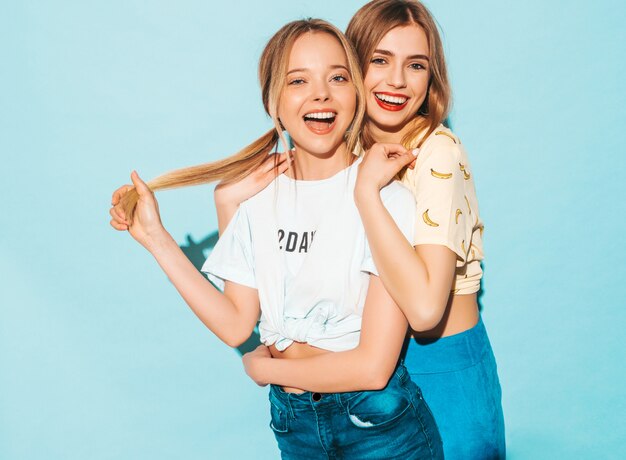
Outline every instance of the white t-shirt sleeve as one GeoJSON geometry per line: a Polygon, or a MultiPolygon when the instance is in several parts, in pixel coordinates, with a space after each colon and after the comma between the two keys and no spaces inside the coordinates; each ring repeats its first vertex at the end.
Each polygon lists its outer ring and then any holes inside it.
{"type": "MultiPolygon", "coordinates": [[[[404,186],[398,182],[394,182],[381,190],[381,196],[384,205],[400,230],[411,246],[415,246],[415,230],[416,208],[415,199],[412,193],[404,186]]],[[[365,246],[365,256],[361,267],[361,271],[369,273],[378,276],[378,271],[374,263],[369,244],[366,239],[365,246]]]]}
{"type": "Polygon", "coordinates": [[[250,224],[244,203],[239,208],[229,224],[219,239],[213,250],[203,265],[201,271],[207,275],[208,279],[220,289],[224,290],[224,282],[227,281],[257,289],[255,274],[250,224]]]}

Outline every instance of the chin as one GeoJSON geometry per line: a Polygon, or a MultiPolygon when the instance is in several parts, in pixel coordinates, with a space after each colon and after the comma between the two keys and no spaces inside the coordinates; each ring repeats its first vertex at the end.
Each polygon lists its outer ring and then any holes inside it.
{"type": "Polygon", "coordinates": [[[337,126],[333,132],[326,135],[317,135],[304,131],[297,139],[293,137],[294,145],[315,156],[331,156],[336,150],[344,141],[344,137],[338,134],[345,132],[345,128],[342,132],[337,126]]]}
{"type": "Polygon", "coordinates": [[[412,118],[393,116],[383,116],[381,117],[370,117],[370,120],[377,126],[381,129],[387,131],[394,132],[399,130],[403,128],[412,118]]]}
{"type": "Polygon", "coordinates": [[[323,156],[329,156],[333,154],[336,150],[342,143],[344,139],[334,140],[323,140],[321,139],[316,141],[311,142],[307,142],[300,144],[299,143],[300,147],[311,154],[322,157],[323,156]]]}
{"type": "Polygon", "coordinates": [[[415,117],[419,108],[412,105],[405,107],[402,111],[394,112],[390,112],[378,107],[374,108],[373,115],[368,113],[369,120],[380,129],[391,132],[396,132],[402,129],[415,117]]]}

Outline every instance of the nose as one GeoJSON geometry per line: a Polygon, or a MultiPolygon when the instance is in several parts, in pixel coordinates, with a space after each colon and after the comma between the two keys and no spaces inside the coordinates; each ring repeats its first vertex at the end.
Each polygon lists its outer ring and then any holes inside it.
{"type": "Polygon", "coordinates": [[[313,97],[314,101],[319,102],[325,102],[331,100],[331,92],[328,83],[325,81],[319,81],[314,85],[313,92],[313,97]]]}
{"type": "Polygon", "coordinates": [[[389,69],[389,73],[387,75],[387,84],[395,88],[402,88],[406,87],[406,80],[404,71],[404,67],[399,64],[394,66],[389,69]]]}

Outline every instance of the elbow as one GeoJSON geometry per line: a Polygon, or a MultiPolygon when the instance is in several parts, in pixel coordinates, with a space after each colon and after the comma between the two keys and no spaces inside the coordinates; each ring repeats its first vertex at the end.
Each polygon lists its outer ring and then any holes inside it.
{"type": "Polygon", "coordinates": [[[384,389],[387,385],[391,376],[387,376],[383,378],[379,376],[378,378],[374,378],[367,389],[367,390],[372,391],[378,391],[384,389]]]}
{"type": "Polygon", "coordinates": [[[386,363],[379,363],[372,359],[372,364],[367,367],[367,374],[363,380],[365,386],[364,390],[375,391],[384,389],[387,385],[394,371],[394,367],[386,363]]]}
{"type": "Polygon", "coordinates": [[[413,308],[412,314],[407,316],[407,319],[412,330],[419,332],[427,331],[436,327],[441,321],[445,307],[441,308],[434,303],[427,305],[416,305],[417,308],[413,308]]]}
{"type": "Polygon", "coordinates": [[[229,347],[233,348],[237,348],[242,345],[245,341],[246,340],[242,340],[238,337],[233,337],[230,336],[226,337],[222,337],[222,341],[229,347]]]}
{"type": "Polygon", "coordinates": [[[232,348],[237,348],[244,344],[250,337],[251,334],[250,331],[231,331],[230,333],[222,335],[220,338],[226,345],[232,348]]]}

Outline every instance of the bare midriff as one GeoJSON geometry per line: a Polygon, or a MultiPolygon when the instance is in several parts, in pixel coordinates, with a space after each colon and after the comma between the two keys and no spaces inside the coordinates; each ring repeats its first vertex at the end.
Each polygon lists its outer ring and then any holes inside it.
{"type": "MultiPolygon", "coordinates": [[[[314,347],[306,343],[295,342],[283,351],[278,351],[274,345],[268,347],[273,358],[280,359],[298,359],[311,357],[327,353],[330,353],[330,351],[314,347]]],[[[282,387],[285,392],[292,393],[303,393],[303,390],[291,387],[282,387]]]]}
{"type": "Polygon", "coordinates": [[[446,310],[439,324],[434,328],[428,331],[418,332],[412,330],[412,336],[418,338],[436,338],[445,337],[458,334],[472,328],[477,324],[479,317],[477,298],[477,293],[465,295],[454,295],[450,296],[446,310]]]}
{"type": "MultiPolygon", "coordinates": [[[[475,294],[451,296],[442,319],[438,326],[431,330],[422,332],[411,331],[412,335],[417,338],[435,338],[444,337],[457,334],[472,328],[477,324],[479,317],[477,299],[477,295],[475,294]]],[[[283,351],[278,350],[272,344],[269,348],[272,357],[276,359],[298,359],[316,356],[331,352],[310,345],[306,343],[295,342],[283,351]]],[[[285,392],[292,393],[303,393],[303,390],[291,387],[282,387],[285,392]]]]}

